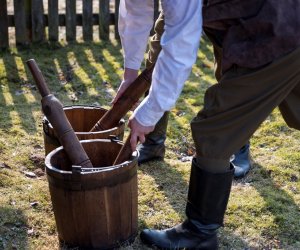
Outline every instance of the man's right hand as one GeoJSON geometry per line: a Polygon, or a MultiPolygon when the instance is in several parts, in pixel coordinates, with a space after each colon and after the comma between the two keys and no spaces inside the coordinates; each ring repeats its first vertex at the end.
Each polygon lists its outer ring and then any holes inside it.
{"type": "Polygon", "coordinates": [[[116,103],[119,98],[132,82],[137,78],[138,74],[138,70],[131,69],[129,68],[125,68],[124,72],[123,79],[120,85],[116,95],[114,99],[113,99],[111,103],[114,104],[116,103]]]}

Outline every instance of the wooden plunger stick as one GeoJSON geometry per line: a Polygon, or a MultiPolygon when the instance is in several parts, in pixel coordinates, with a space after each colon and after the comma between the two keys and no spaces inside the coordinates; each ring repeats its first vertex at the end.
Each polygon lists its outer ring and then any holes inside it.
{"type": "Polygon", "coordinates": [[[44,78],[34,59],[27,60],[27,64],[32,74],[40,93],[42,97],[41,104],[42,102],[42,109],[45,115],[52,125],[57,135],[60,142],[67,154],[73,165],[81,166],[85,168],[93,168],[93,166],[81,144],[78,139],[63,110],[63,106],[59,100],[52,94],[48,88],[44,78]]]}
{"type": "Polygon", "coordinates": [[[117,165],[122,163],[130,159],[131,156],[133,152],[132,151],[130,142],[131,134],[132,133],[130,133],[121,149],[118,154],[113,164],[113,165],[117,165]]]}
{"type": "MultiPolygon", "coordinates": [[[[154,70],[154,64],[152,66],[144,70],[137,78],[124,92],[110,110],[108,110],[105,114],[94,126],[91,131],[99,131],[109,129],[117,126],[122,117],[124,117],[131,108],[139,99],[150,87],[151,83],[153,68],[154,70]]],[[[130,134],[121,149],[118,155],[113,164],[113,165],[117,165],[131,158],[132,152],[130,142],[131,134],[130,134]]]]}
{"type": "Polygon", "coordinates": [[[91,132],[96,131],[106,130],[118,126],[119,121],[123,118],[126,114],[139,99],[150,87],[154,65],[149,68],[144,70],[137,78],[124,92],[110,110],[107,111],[104,115],[95,125],[91,130],[91,132]]]}

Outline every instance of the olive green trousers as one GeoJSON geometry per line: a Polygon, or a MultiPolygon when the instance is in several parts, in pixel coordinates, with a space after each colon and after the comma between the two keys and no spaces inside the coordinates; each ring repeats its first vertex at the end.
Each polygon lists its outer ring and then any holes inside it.
{"type": "Polygon", "coordinates": [[[292,52],[263,67],[256,69],[249,69],[233,67],[222,76],[218,83],[207,89],[204,99],[204,107],[191,122],[192,133],[196,148],[197,158],[198,165],[215,166],[228,166],[230,156],[243,145],[247,142],[260,125],[274,109],[278,106],[283,117],[288,126],[295,129],[300,130],[300,47],[292,52]]]}
{"type": "MultiPolygon", "coordinates": [[[[216,76],[218,83],[207,89],[204,99],[204,107],[191,122],[191,128],[196,150],[198,164],[206,169],[213,169],[218,172],[226,171],[229,165],[230,156],[239,150],[245,144],[260,125],[274,109],[278,106],[288,126],[300,130],[300,48],[287,55],[283,56],[275,61],[263,67],[255,69],[249,69],[234,67],[222,75],[220,72],[222,54],[222,50],[212,41],[214,47],[216,76]]],[[[162,13],[157,20],[155,26],[155,35],[151,37],[148,56],[146,66],[149,66],[155,62],[161,50],[160,41],[162,35],[164,31],[164,17],[162,13]]]]}

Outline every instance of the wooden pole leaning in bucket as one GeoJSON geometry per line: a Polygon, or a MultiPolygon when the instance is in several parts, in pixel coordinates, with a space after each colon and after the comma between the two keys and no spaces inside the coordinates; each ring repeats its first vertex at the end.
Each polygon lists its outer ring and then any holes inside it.
{"type": "MultiPolygon", "coordinates": [[[[111,128],[117,125],[119,122],[139,99],[150,87],[152,78],[152,73],[154,68],[154,64],[149,68],[144,70],[137,78],[124,92],[117,101],[94,126],[91,131],[99,131],[111,128]]],[[[114,165],[117,165],[131,158],[132,152],[130,142],[131,133],[127,139],[114,162],[114,165]]]]}
{"type": "Polygon", "coordinates": [[[124,144],[120,150],[113,164],[114,166],[122,163],[126,161],[130,158],[132,154],[131,143],[130,144],[131,133],[130,133],[127,138],[124,144]]]}
{"type": "Polygon", "coordinates": [[[105,114],[95,125],[91,130],[91,132],[95,131],[99,131],[109,129],[118,125],[119,122],[139,99],[150,87],[154,65],[149,68],[144,70],[137,78],[124,92],[113,106],[105,114]]]}
{"type": "Polygon", "coordinates": [[[64,148],[67,154],[73,165],[81,166],[84,168],[94,168],[90,160],[82,146],[79,141],[75,133],[66,116],[61,103],[50,91],[41,72],[36,63],[34,59],[27,60],[27,64],[32,74],[40,93],[42,97],[41,103],[43,112],[47,118],[51,123],[58,137],[59,141],[64,148]]]}

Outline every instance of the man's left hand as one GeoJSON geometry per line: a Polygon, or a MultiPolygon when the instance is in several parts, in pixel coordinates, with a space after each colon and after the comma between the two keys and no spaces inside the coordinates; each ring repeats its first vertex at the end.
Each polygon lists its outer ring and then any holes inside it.
{"type": "Polygon", "coordinates": [[[155,126],[144,126],[139,123],[134,117],[132,117],[129,119],[128,126],[130,127],[131,131],[131,138],[130,140],[132,151],[135,151],[138,141],[140,141],[140,143],[144,143],[145,141],[145,135],[153,131],[155,126]]]}

